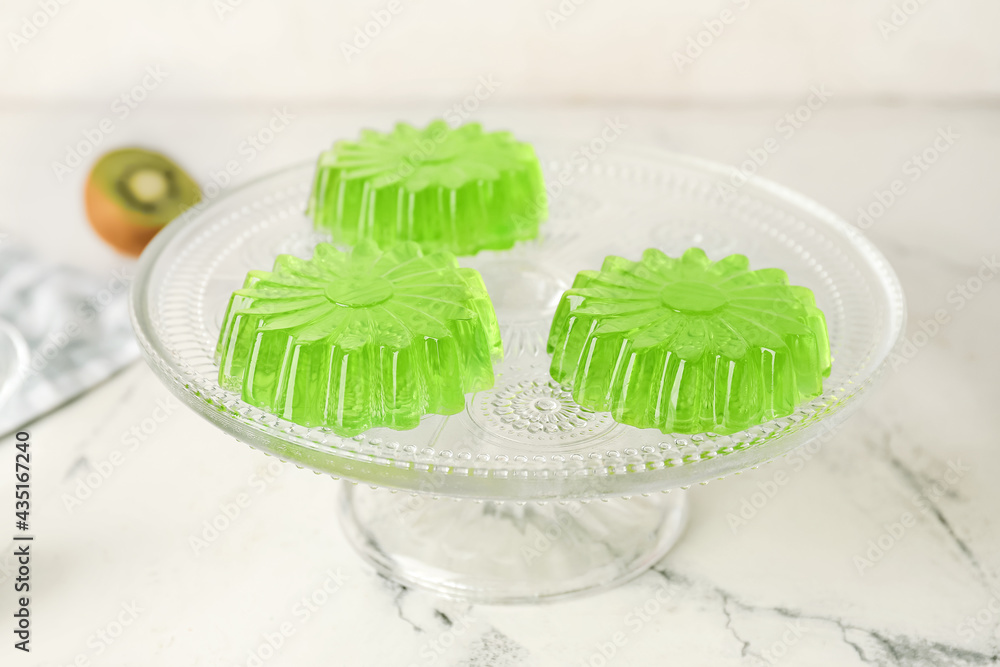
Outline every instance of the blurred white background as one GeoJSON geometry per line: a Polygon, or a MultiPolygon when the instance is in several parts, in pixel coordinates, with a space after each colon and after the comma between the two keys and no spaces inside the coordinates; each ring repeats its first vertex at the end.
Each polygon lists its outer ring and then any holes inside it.
{"type": "Polygon", "coordinates": [[[175,0],[155,3],[126,0],[4,0],[2,18],[5,48],[0,48],[0,89],[4,103],[86,101],[102,103],[119,95],[147,65],[159,65],[170,74],[170,85],[161,92],[163,100],[363,102],[463,96],[480,75],[491,75],[501,82],[509,99],[576,101],[628,100],[638,102],[710,100],[741,101],[797,95],[811,84],[821,80],[842,98],[977,97],[1000,94],[1000,4],[992,0],[677,0],[507,0],[501,4],[450,0],[373,0],[323,3],[310,0],[175,0]],[[674,52],[693,59],[680,68],[674,52]],[[368,29],[370,43],[357,33],[378,18],[368,29]]]}

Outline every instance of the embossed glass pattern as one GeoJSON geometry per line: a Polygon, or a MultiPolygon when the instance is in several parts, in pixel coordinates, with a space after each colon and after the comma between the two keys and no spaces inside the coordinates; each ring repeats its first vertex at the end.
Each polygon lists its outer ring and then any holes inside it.
{"type": "Polygon", "coordinates": [[[425,415],[415,428],[401,432],[380,426],[346,438],[327,426],[304,426],[257,408],[220,384],[216,349],[231,294],[251,270],[273,265],[278,254],[309,257],[316,245],[331,240],[302,213],[314,175],[311,163],[290,169],[239,190],[158,235],[140,263],[133,291],[133,314],[140,343],[152,366],[188,405],[241,440],[309,468],[368,483],[459,497],[505,500],[604,497],[654,492],[723,476],[781,455],[825,431],[849,413],[883,368],[904,324],[904,305],[897,278],[878,250],[857,230],[808,199],[766,181],[751,179],[731,197],[721,197],[718,185],[730,182],[728,168],[674,155],[616,146],[593,163],[574,163],[575,144],[539,146],[547,179],[569,174],[565,188],[550,201],[550,215],[535,242],[458,259],[460,265],[480,272],[494,305],[504,350],[492,388],[466,395],[464,409],[454,415],[425,415]],[[545,351],[550,327],[558,303],[582,267],[599,267],[606,256],[636,257],[651,246],[674,258],[697,246],[714,259],[740,251],[754,267],[782,267],[792,284],[809,288],[826,317],[833,365],[819,395],[796,406],[790,414],[732,433],[662,431],[614,422],[609,412],[592,412],[567,396],[567,384],[548,385],[552,357],[545,351]]]}

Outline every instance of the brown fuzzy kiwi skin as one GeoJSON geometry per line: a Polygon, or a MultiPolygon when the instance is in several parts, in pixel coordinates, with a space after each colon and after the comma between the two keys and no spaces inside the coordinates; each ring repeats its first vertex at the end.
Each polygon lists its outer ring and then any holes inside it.
{"type": "Polygon", "coordinates": [[[191,182],[195,190],[194,198],[189,205],[196,204],[200,197],[195,184],[175,163],[160,154],[143,149],[127,148],[108,153],[97,160],[88,175],[84,191],[85,211],[90,224],[98,236],[122,254],[137,257],[151,240],[169,221],[157,222],[141,212],[129,209],[111,196],[95,175],[105,158],[115,153],[135,152],[155,155],[180,173],[183,178],[191,182]]]}

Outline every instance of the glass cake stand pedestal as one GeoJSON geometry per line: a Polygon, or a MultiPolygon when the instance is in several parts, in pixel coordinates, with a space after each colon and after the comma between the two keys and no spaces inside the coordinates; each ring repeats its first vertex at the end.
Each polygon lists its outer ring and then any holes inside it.
{"type": "Polygon", "coordinates": [[[432,499],[347,485],[342,496],[340,516],[343,529],[355,548],[382,574],[402,584],[430,589],[443,595],[479,602],[526,602],[563,597],[616,585],[644,572],[661,559],[680,537],[687,520],[687,501],[682,492],[603,501],[505,502],[458,499],[432,499]]]}
{"type": "Polygon", "coordinates": [[[143,253],[131,296],[133,324],[147,361],[164,383],[194,410],[235,438],[283,460],[348,481],[338,510],[344,531],[361,555],[383,574],[399,582],[478,602],[519,602],[551,599],[615,585],[634,577],[661,559],[681,535],[688,516],[683,488],[757,466],[824,434],[845,419],[880,375],[904,327],[905,305],[899,282],[883,256],[858,231],[807,198],[761,179],[742,180],[734,169],[668,153],[614,145],[596,161],[582,162],[571,147],[539,142],[537,147],[549,185],[550,216],[537,239],[504,251],[484,251],[459,263],[481,271],[497,312],[506,353],[492,389],[467,396],[466,410],[451,416],[429,415],[412,431],[373,429],[353,438],[339,437],[327,428],[305,428],[254,408],[220,387],[214,352],[228,298],[251,269],[270,269],[278,253],[308,258],[317,242],[329,240],[303,214],[314,166],[303,164],[255,181],[172,222],[143,253]],[[676,257],[692,245],[703,248],[713,260],[735,252],[748,255],[752,268],[778,267],[786,270],[792,283],[811,288],[827,317],[834,367],[821,395],[789,415],[735,434],[669,434],[626,426],[576,405],[568,389],[549,378],[545,343],[554,307],[579,270],[598,268],[607,254],[636,259],[650,246],[676,257]]]}

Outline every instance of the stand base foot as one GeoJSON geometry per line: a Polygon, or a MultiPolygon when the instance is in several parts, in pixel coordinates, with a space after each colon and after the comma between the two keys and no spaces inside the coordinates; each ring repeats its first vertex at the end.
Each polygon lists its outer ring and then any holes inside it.
{"type": "Polygon", "coordinates": [[[478,603],[537,602],[593,592],[621,584],[638,575],[660,560],[680,537],[687,520],[687,499],[682,491],[624,500],[529,503],[436,499],[346,485],[339,510],[344,531],[360,554],[385,576],[404,585],[421,587],[446,596],[478,603]]]}

